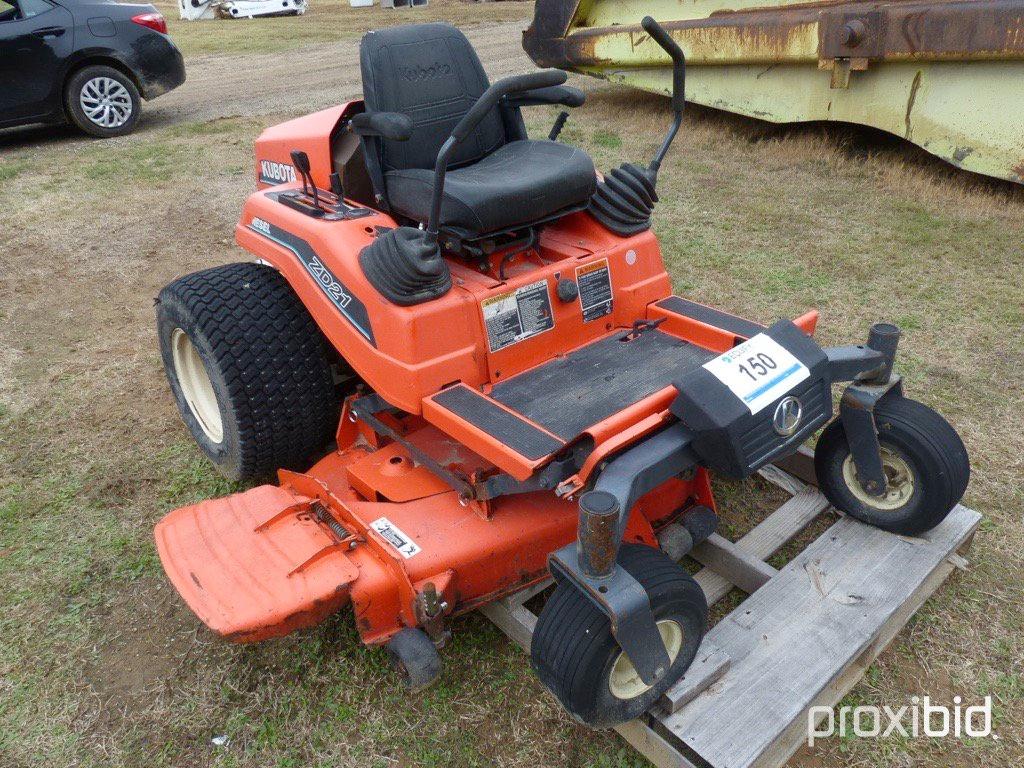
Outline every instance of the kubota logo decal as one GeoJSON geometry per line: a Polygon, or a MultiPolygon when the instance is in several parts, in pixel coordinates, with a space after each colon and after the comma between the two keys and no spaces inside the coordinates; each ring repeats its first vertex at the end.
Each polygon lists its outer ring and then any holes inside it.
{"type": "Polygon", "coordinates": [[[260,182],[273,185],[293,182],[297,179],[294,167],[290,164],[282,163],[266,160],[260,161],[260,182]]]}
{"type": "Polygon", "coordinates": [[[450,65],[439,62],[433,64],[425,67],[421,65],[411,66],[403,66],[399,67],[400,73],[403,78],[411,82],[423,81],[448,76],[452,74],[452,69],[450,65]]]}

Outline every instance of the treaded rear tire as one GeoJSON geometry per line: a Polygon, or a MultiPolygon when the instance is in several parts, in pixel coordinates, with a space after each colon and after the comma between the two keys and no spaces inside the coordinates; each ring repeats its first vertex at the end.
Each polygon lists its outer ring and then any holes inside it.
{"type": "Polygon", "coordinates": [[[614,638],[608,617],[568,583],[559,583],[541,613],[531,643],[531,664],[541,681],[576,720],[592,728],[606,728],[633,719],[648,709],[675,682],[680,679],[695,657],[707,626],[708,608],[703,591],[687,572],[662,551],[642,544],[622,544],[617,562],[645,587],[656,621],[673,620],[683,629],[683,642],[667,674],[651,688],[633,698],[617,698],[610,690],[609,676],[621,650],[614,638]]]}
{"type": "Polygon", "coordinates": [[[235,481],[263,479],[279,468],[302,470],[327,447],[338,424],[341,398],[335,386],[332,365],[338,356],[285,279],[274,268],[254,263],[236,263],[196,272],[173,281],[160,292],[156,304],[158,333],[165,370],[180,413],[198,444],[223,475],[235,481]],[[184,395],[175,364],[172,341],[175,329],[181,329],[196,349],[214,392],[222,426],[223,439],[216,441],[200,423],[184,395]]]}

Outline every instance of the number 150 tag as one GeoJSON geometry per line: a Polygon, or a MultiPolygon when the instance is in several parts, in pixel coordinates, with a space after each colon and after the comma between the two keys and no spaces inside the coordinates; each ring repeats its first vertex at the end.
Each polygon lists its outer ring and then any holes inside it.
{"type": "Polygon", "coordinates": [[[759,334],[716,358],[704,364],[705,368],[724,384],[755,414],[809,377],[809,370],[799,360],[773,339],[764,334],[759,334]]]}

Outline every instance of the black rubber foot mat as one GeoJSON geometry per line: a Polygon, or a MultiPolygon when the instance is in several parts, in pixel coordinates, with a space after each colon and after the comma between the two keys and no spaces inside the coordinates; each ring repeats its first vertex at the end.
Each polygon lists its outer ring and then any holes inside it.
{"type": "Polygon", "coordinates": [[[766,330],[766,326],[738,317],[716,309],[695,303],[677,296],[671,296],[657,303],[657,306],[669,311],[730,332],[740,337],[747,339],[766,330]]]}
{"type": "Polygon", "coordinates": [[[490,394],[492,398],[566,441],[572,440],[586,429],[669,385],[681,375],[716,357],[714,353],[652,328],[630,341],[623,341],[626,331],[598,341],[495,386],[490,394]]]}
{"type": "Polygon", "coordinates": [[[457,385],[432,397],[432,401],[490,435],[525,458],[536,461],[561,449],[563,444],[517,415],[501,408],[490,399],[464,385],[457,385]]]}

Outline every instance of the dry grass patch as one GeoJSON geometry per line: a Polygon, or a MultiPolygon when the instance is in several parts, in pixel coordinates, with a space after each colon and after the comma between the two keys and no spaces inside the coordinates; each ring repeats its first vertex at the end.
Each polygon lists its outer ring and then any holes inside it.
{"type": "MultiPolygon", "coordinates": [[[[481,617],[460,619],[442,683],[422,698],[408,698],[398,689],[381,653],[359,648],[347,613],[291,638],[244,648],[216,642],[200,629],[162,577],[152,548],[151,527],[170,507],[232,490],[204,462],[177,418],[161,369],[153,328],[152,297],[173,276],[246,257],[230,240],[243,200],[252,189],[252,142],[262,126],[286,116],[170,126],[105,143],[63,139],[17,145],[1,161],[20,168],[0,185],[0,202],[11,225],[0,230],[0,580],[0,765],[204,766],[393,765],[608,766],[641,765],[615,736],[585,732],[558,709],[530,674],[524,657],[481,617]],[[230,737],[225,748],[210,743],[216,734],[230,737]]],[[[694,108],[663,171],[655,226],[679,292],[763,321],[821,307],[821,338],[830,344],[861,338],[872,320],[893,317],[907,329],[901,364],[911,394],[945,411],[965,436],[976,470],[966,501],[986,514],[968,573],[957,576],[930,601],[852,695],[859,701],[895,705],[918,693],[995,697],[999,742],[830,742],[793,762],[799,766],[1012,766],[1024,762],[1022,567],[1022,470],[1020,254],[1024,201],[1020,190],[957,174],[917,153],[835,129],[778,130],[694,108]]],[[[573,115],[563,137],[592,151],[600,168],[651,156],[668,121],[667,101],[587,82],[591,102],[573,115]]],[[[767,485],[718,484],[728,532],[739,536],[780,500],[767,485]]],[[[529,117],[534,133],[545,133],[556,111],[540,109],[529,117]]]]}

